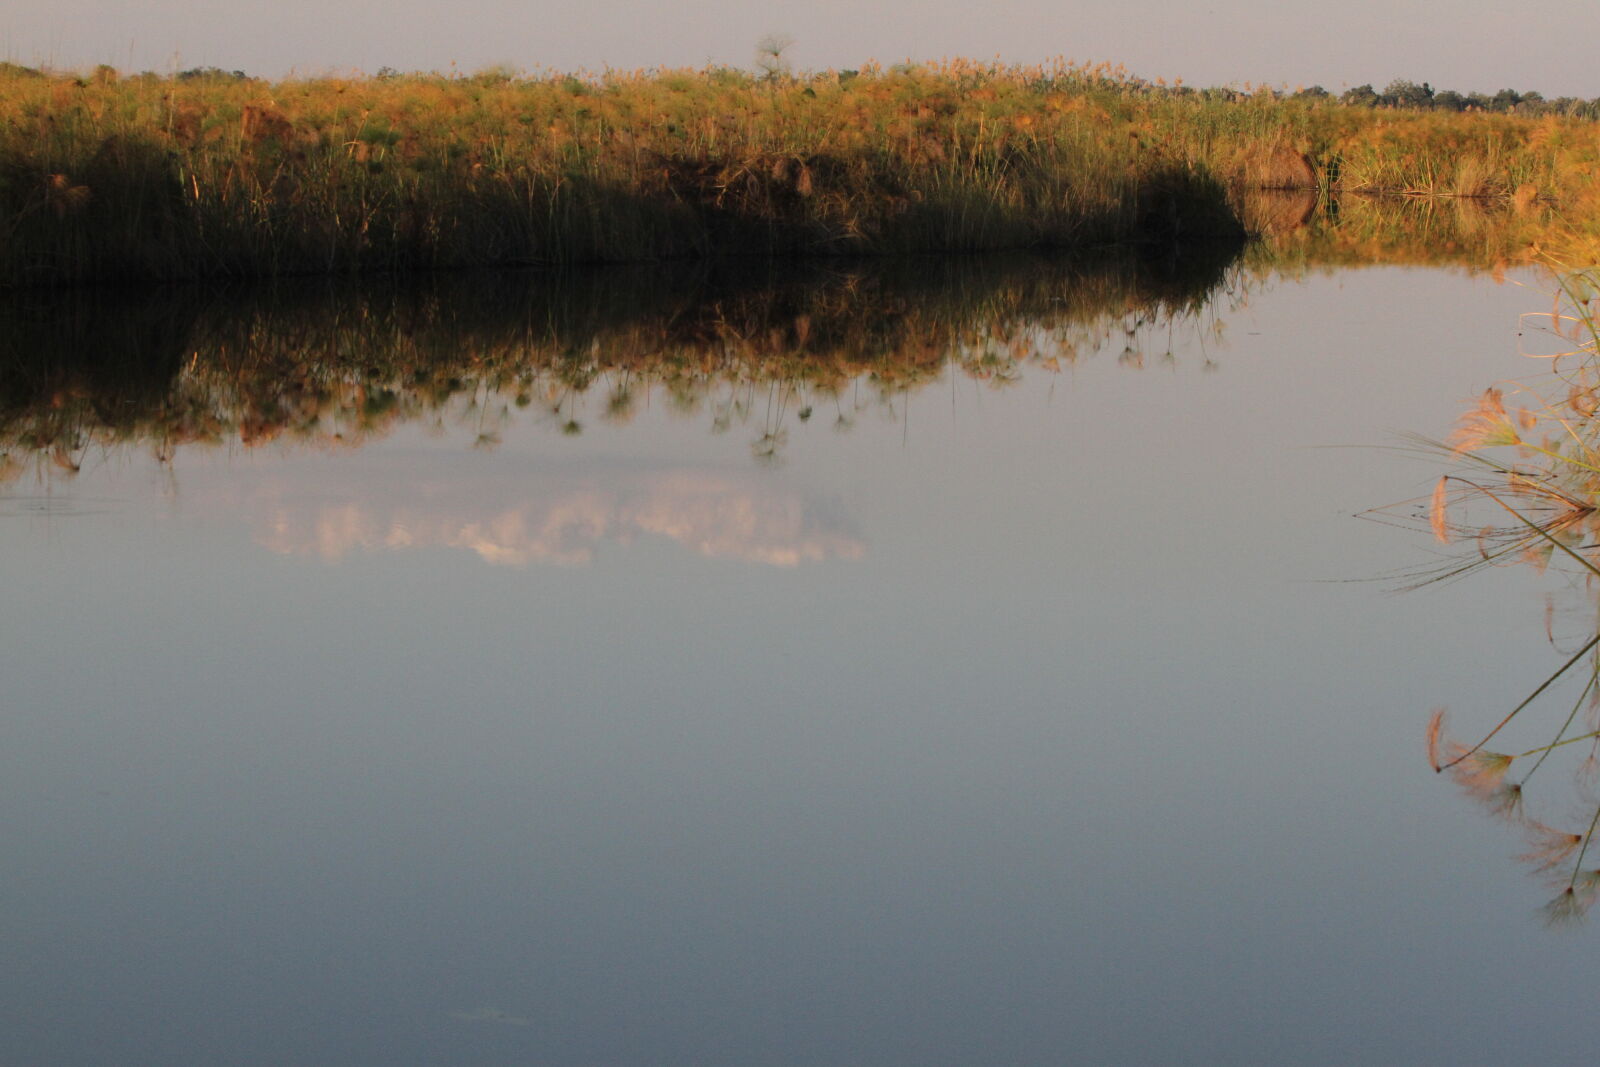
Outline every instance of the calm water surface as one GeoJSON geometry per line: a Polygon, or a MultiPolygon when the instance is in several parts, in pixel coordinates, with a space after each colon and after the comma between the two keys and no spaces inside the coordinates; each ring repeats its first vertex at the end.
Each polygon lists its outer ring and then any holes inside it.
{"type": "Polygon", "coordinates": [[[476,391],[368,433],[223,432],[220,444],[12,445],[13,479],[0,490],[0,836],[8,859],[0,885],[0,1059],[14,1063],[538,1063],[542,1064],[1575,1063],[1591,1060],[1592,931],[1539,926],[1542,892],[1509,860],[1518,843],[1427,770],[1421,741],[1429,707],[1448,702],[1471,720],[1496,718],[1551,668],[1539,582],[1509,570],[1402,597],[1368,580],[1428,558],[1424,539],[1352,516],[1429,490],[1437,468],[1385,447],[1406,430],[1441,435],[1482,387],[1520,372],[1517,314],[1549,306],[1546,292],[1457,273],[1372,269],[1236,286],[1196,313],[1079,331],[1077,357],[1049,363],[1050,330],[986,341],[1025,357],[991,375],[925,360],[916,374],[856,372],[802,391],[723,378],[695,402],[645,383],[617,402],[618,373],[582,391],[540,382],[476,391]]]}

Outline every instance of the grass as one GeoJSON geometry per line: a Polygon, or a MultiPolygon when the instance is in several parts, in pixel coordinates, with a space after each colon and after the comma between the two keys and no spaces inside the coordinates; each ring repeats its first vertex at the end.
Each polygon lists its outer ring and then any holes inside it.
{"type": "Polygon", "coordinates": [[[1573,118],[1378,110],[1274,92],[1199,92],[1145,81],[1103,66],[1006,67],[952,60],[945,64],[755,77],[724,68],[633,73],[329,78],[274,83],[237,77],[59,76],[0,65],[0,285],[424,270],[467,266],[633,262],[740,254],[788,257],[1092,246],[1127,241],[1158,243],[1240,233],[1243,192],[1260,188],[1321,189],[1325,194],[1382,192],[1566,205],[1578,231],[1595,206],[1600,153],[1593,122],[1573,118]]]}
{"type": "Polygon", "coordinates": [[[727,252],[777,256],[1092,244],[1137,237],[1170,237],[1174,218],[1201,232],[1237,232],[1222,189],[1203,167],[1158,143],[1104,137],[1106,116],[1083,97],[1029,88],[1041,78],[1090,85],[1099,77],[1072,71],[1025,73],[951,67],[762,82],[725,70],[528,79],[424,77],[267,83],[235,79],[67,79],[0,74],[0,217],[5,227],[0,282],[10,284],[138,277],[245,276],[702,257],[727,252]]]}

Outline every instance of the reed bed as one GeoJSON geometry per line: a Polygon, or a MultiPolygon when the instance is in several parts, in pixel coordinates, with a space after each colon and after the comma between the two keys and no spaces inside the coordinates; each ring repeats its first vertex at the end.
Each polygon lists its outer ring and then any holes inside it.
{"type": "Polygon", "coordinates": [[[232,277],[494,265],[656,260],[732,253],[782,256],[1083,245],[1138,237],[1169,238],[1178,224],[1196,232],[1237,233],[1221,184],[1200,160],[1095,102],[1104,73],[947,66],[762,80],[724,69],[587,76],[327,79],[278,83],[227,77],[65,77],[0,72],[0,282],[10,285],[108,278],[232,277]]]}
{"type": "Polygon", "coordinates": [[[1200,91],[1144,81],[1105,65],[996,66],[956,60],[940,64],[757,77],[729,68],[516,76],[500,70],[469,77],[422,75],[267,81],[224,75],[122,77],[108,68],[70,78],[0,63],[0,285],[425,270],[456,267],[654,261],[731,254],[792,257],[1160,243],[1241,233],[1244,193],[1265,188],[1466,198],[1526,205],[1560,203],[1567,229],[1587,234],[1600,209],[1600,125],[1575,117],[1376,109],[1266,89],[1200,91]]]}

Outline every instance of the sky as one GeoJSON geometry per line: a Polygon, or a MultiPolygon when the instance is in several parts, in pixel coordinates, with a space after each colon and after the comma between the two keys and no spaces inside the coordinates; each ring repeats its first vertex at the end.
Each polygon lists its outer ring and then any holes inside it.
{"type": "Polygon", "coordinates": [[[1055,58],[1120,64],[1136,75],[1202,85],[1269,84],[1291,88],[1318,83],[1335,92],[1368,82],[1380,88],[1397,77],[1460,91],[1535,90],[1550,96],[1600,97],[1600,76],[1583,60],[1554,61],[1567,41],[1593,39],[1600,17],[1597,0],[1457,0],[1345,0],[1337,4],[1252,0],[1087,2],[1074,0],[803,0],[667,2],[660,0],[591,0],[578,4],[528,0],[284,0],[268,6],[252,0],[4,0],[11,9],[0,20],[0,59],[72,70],[105,63],[125,71],[219,67],[271,78],[392,69],[470,72],[496,64],[530,72],[729,65],[752,69],[759,40],[775,33],[793,41],[786,54],[796,69],[852,68],[874,59],[884,64],[955,56],[1027,64],[1055,58]]]}

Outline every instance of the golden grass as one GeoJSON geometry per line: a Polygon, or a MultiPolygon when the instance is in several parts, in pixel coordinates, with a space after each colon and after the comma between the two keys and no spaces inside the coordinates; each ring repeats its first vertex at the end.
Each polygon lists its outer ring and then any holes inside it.
{"type": "Polygon", "coordinates": [[[1575,119],[1371,110],[1265,91],[1200,92],[1146,82],[1104,65],[1009,67],[958,60],[932,65],[756,78],[725,68],[627,73],[337,78],[272,82],[238,78],[68,77],[0,68],[0,285],[122,277],[158,278],[404,270],[477,265],[631,261],[741,253],[784,256],[1062,246],[1236,232],[1241,191],[1255,187],[1496,197],[1528,206],[1558,200],[1586,219],[1600,165],[1595,124],[1575,119]]]}
{"type": "Polygon", "coordinates": [[[671,258],[733,252],[785,255],[1084,244],[1130,237],[1175,204],[1196,228],[1228,228],[1222,192],[1202,165],[1096,101],[1122,95],[1111,72],[1068,67],[1004,70],[957,62],[936,67],[757,81],[725,69],[542,77],[329,79],[278,83],[222,78],[74,79],[0,71],[0,222],[8,239],[0,252],[0,282],[12,284],[114,276],[236,275],[671,258]]]}

